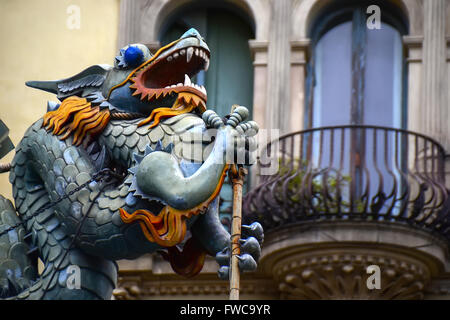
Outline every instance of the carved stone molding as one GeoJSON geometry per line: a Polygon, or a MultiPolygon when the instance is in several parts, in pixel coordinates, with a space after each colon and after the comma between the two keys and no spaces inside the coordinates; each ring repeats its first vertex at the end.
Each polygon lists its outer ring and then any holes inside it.
{"type": "Polygon", "coordinates": [[[323,254],[317,253],[313,255],[297,256],[281,261],[274,266],[274,274],[279,284],[282,299],[423,299],[423,290],[430,280],[430,274],[425,265],[418,261],[413,261],[406,257],[393,257],[386,253],[382,255],[378,253],[373,254],[364,252],[371,251],[362,247],[355,249],[345,249],[340,252],[323,254]],[[367,280],[371,274],[366,273],[369,265],[377,265],[380,269],[380,289],[368,289],[367,280]]]}
{"type": "Polygon", "coordinates": [[[113,296],[114,300],[141,300],[142,296],[141,295],[141,290],[138,284],[139,283],[132,284],[128,284],[124,286],[119,286],[115,289],[113,291],[113,296]]]}
{"type": "Polygon", "coordinates": [[[426,294],[425,299],[443,299],[450,300],[450,274],[446,274],[439,278],[433,279],[429,285],[425,288],[425,292],[426,294]]]}
{"type": "MultiPolygon", "coordinates": [[[[218,279],[216,274],[201,274],[191,279],[186,279],[178,276],[170,275],[161,276],[155,275],[150,272],[141,272],[134,274],[124,274],[119,276],[117,288],[113,292],[114,299],[119,300],[169,299],[228,299],[229,291],[229,283],[218,279]]],[[[280,297],[276,286],[271,279],[258,276],[247,275],[242,278],[240,296],[246,299],[276,299],[280,297]]]]}

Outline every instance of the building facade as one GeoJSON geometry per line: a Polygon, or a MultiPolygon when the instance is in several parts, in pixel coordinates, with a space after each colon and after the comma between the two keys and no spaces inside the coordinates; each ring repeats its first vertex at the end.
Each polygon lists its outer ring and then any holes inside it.
{"type": "MultiPolygon", "coordinates": [[[[23,85],[24,81],[64,78],[96,63],[112,63],[119,48],[131,43],[143,43],[154,51],[192,27],[198,29],[211,49],[211,64],[208,73],[200,72],[195,82],[207,88],[209,107],[224,115],[234,103],[247,106],[260,128],[275,132],[281,138],[271,143],[273,136],[260,135],[261,161],[252,168],[244,200],[244,217],[247,222],[259,220],[266,230],[258,271],[242,275],[241,299],[450,299],[450,196],[450,96],[450,0],[132,0],[70,0],[2,1],[2,41],[10,50],[2,51],[2,88],[0,117],[10,129],[10,137],[16,145],[27,128],[46,111],[42,101],[55,99],[52,95],[27,89],[23,85]],[[81,28],[70,28],[67,21],[76,13],[67,11],[72,5],[81,10],[81,28]],[[276,171],[263,171],[268,163],[276,164],[276,171]]],[[[228,299],[228,283],[217,278],[217,263],[210,257],[199,275],[189,280],[176,275],[167,262],[156,254],[119,262],[119,278],[113,299],[228,299]]],[[[230,225],[231,189],[226,187],[221,194],[222,223],[230,225]]],[[[6,196],[11,193],[6,174],[0,177],[0,192],[6,196]]]]}

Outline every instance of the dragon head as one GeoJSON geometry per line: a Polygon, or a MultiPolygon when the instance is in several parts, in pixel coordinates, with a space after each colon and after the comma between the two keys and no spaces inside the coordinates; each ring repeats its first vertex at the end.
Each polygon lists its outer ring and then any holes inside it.
{"type": "Polygon", "coordinates": [[[113,105],[117,110],[124,112],[136,112],[148,116],[157,108],[167,107],[173,111],[183,109],[198,110],[202,113],[206,108],[207,95],[205,87],[192,83],[191,78],[201,70],[207,70],[209,66],[210,52],[208,46],[198,32],[194,29],[190,29],[177,40],[161,48],[153,56],[144,45],[132,45],[122,48],[116,60],[116,66],[109,74],[105,82],[105,86],[102,90],[109,103],[113,105]],[[130,67],[134,69],[129,71],[130,67]]]}

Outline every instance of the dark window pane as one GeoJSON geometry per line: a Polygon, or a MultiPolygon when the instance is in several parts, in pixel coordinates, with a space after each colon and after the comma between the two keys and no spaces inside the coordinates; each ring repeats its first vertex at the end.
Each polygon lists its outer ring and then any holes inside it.
{"type": "Polygon", "coordinates": [[[383,24],[381,29],[367,30],[367,44],[364,99],[364,124],[387,126],[397,128],[401,126],[401,103],[402,49],[401,38],[399,32],[387,24],[383,24]]]}
{"type": "Polygon", "coordinates": [[[315,49],[315,70],[316,82],[314,92],[313,127],[332,125],[342,125],[350,123],[351,87],[351,60],[352,22],[346,22],[328,31],[318,42],[315,49]]]}

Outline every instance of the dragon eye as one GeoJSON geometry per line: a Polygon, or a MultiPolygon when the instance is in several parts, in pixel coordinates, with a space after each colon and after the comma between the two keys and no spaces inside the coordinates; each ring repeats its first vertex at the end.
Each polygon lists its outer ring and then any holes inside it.
{"type": "Polygon", "coordinates": [[[136,67],[142,63],[144,62],[144,55],[141,49],[135,46],[129,46],[126,50],[124,54],[124,58],[127,65],[131,67],[136,67]]]}

